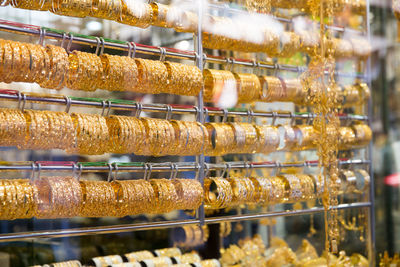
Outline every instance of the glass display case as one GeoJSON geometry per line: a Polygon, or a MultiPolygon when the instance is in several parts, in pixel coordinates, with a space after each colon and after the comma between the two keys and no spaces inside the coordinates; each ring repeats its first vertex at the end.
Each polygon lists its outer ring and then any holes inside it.
{"type": "Polygon", "coordinates": [[[158,2],[135,0],[2,0],[0,4],[0,122],[0,260],[1,266],[331,266],[375,266],[374,182],[372,168],[372,101],[376,93],[372,90],[371,79],[370,4],[364,0],[328,1],[243,0],[231,1],[175,0],[158,2]]]}

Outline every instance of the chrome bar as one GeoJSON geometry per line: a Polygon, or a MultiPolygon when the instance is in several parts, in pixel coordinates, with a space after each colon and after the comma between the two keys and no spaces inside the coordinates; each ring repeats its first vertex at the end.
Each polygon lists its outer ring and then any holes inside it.
{"type": "MultiPolygon", "coordinates": [[[[99,166],[87,166],[82,162],[77,163],[69,162],[53,162],[47,165],[46,162],[26,162],[22,163],[15,162],[11,163],[0,165],[0,171],[38,171],[42,172],[53,171],[74,171],[91,172],[143,172],[146,170],[146,165],[151,165],[152,171],[161,172],[169,172],[173,170],[171,166],[177,166],[179,171],[183,172],[198,171],[199,169],[198,164],[194,162],[182,162],[150,163],[134,162],[121,164],[113,163],[109,165],[106,163],[98,163],[99,166]]],[[[252,169],[275,168],[291,168],[314,167],[318,167],[318,161],[312,161],[285,163],[270,161],[272,162],[235,162],[217,163],[213,164],[205,162],[203,168],[209,170],[223,170],[228,168],[233,169],[252,169]]],[[[371,160],[364,160],[360,159],[350,160],[340,160],[339,165],[360,165],[369,164],[371,160]]]]}
{"type": "MultiPolygon", "coordinates": [[[[315,207],[310,209],[298,210],[279,211],[275,211],[264,213],[253,214],[239,215],[226,216],[214,217],[210,217],[205,219],[206,224],[212,224],[229,221],[232,222],[242,221],[249,220],[255,220],[272,217],[285,217],[303,215],[319,213],[324,211],[324,207],[315,207]]],[[[368,202],[358,202],[360,203],[342,204],[335,207],[331,207],[330,209],[336,209],[340,210],[344,209],[363,208],[370,207],[372,203],[368,202]]]]}
{"type": "Polygon", "coordinates": [[[7,234],[0,234],[0,242],[10,242],[22,240],[26,239],[47,238],[57,238],[64,237],[81,236],[97,234],[108,234],[125,232],[138,231],[172,228],[187,225],[195,225],[200,223],[196,218],[191,220],[185,220],[169,221],[149,223],[142,223],[121,225],[107,226],[95,227],[79,228],[58,230],[38,231],[27,232],[7,234]]]}
{"type": "MultiPolygon", "coordinates": [[[[26,232],[16,233],[0,234],[0,242],[9,242],[34,239],[39,238],[54,238],[100,234],[106,234],[137,231],[172,228],[187,225],[195,225],[200,224],[199,220],[195,219],[189,220],[182,220],[131,224],[108,226],[92,227],[67,229],[26,232]]],[[[205,224],[212,224],[229,221],[231,222],[249,220],[257,220],[265,218],[278,217],[286,217],[319,213],[324,211],[324,207],[317,207],[303,210],[277,211],[255,214],[236,215],[228,216],[211,217],[203,219],[205,224]]],[[[360,203],[341,204],[333,208],[341,210],[345,209],[362,208],[371,207],[371,202],[358,202],[360,203]]]]}

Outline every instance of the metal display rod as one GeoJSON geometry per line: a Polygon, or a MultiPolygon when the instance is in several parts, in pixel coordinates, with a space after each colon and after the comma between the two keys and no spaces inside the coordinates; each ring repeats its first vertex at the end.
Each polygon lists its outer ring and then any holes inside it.
{"type": "MultiPolygon", "coordinates": [[[[97,98],[86,98],[62,96],[57,95],[53,97],[46,95],[41,96],[36,94],[34,95],[29,95],[13,90],[4,90],[0,89],[0,99],[15,101],[19,102],[18,107],[25,108],[26,102],[41,103],[46,103],[57,104],[66,106],[66,111],[69,112],[71,106],[91,107],[102,108],[103,110],[102,115],[108,115],[111,109],[122,110],[132,110],[138,115],[140,115],[141,111],[167,113],[166,117],[168,118],[173,114],[192,114],[196,116],[199,116],[201,110],[198,106],[182,105],[154,104],[142,104],[136,101],[120,100],[113,99],[105,100],[97,98]]],[[[247,117],[250,121],[254,118],[297,119],[313,119],[317,115],[310,113],[276,112],[271,112],[257,111],[245,109],[222,109],[211,107],[203,107],[204,114],[211,116],[231,117],[247,117]]],[[[368,116],[353,114],[339,114],[339,118],[342,120],[368,121],[368,116]]]]}
{"type": "MultiPolygon", "coordinates": [[[[92,172],[150,172],[154,171],[161,172],[182,172],[197,171],[201,168],[200,164],[191,162],[184,162],[148,163],[139,162],[125,163],[116,163],[98,162],[94,163],[78,162],[53,162],[40,161],[36,162],[25,162],[4,164],[0,165],[0,171],[34,171],[32,172],[51,171],[92,172]]],[[[318,161],[311,161],[287,163],[282,163],[275,161],[273,162],[233,162],[210,164],[212,163],[205,163],[204,166],[205,171],[217,170],[246,169],[250,171],[253,169],[272,168],[291,168],[314,167],[318,167],[318,161]]],[[[356,159],[352,160],[343,159],[339,161],[339,165],[355,165],[370,164],[369,160],[356,159]]]]}
{"type": "MultiPolygon", "coordinates": [[[[133,56],[137,53],[166,57],[196,61],[198,58],[197,54],[193,51],[185,51],[176,49],[150,46],[139,44],[132,42],[124,42],[117,40],[106,39],[74,33],[69,33],[49,28],[41,27],[8,21],[6,20],[0,20],[0,30],[14,33],[39,36],[43,39],[48,38],[59,40],[65,42],[69,42],[83,44],[93,46],[98,46],[100,45],[105,48],[109,48],[126,51],[131,51],[133,46],[133,56]]],[[[202,57],[203,63],[211,63],[233,65],[238,65],[246,67],[269,69],[270,70],[280,70],[301,73],[307,70],[307,67],[282,64],[276,64],[264,62],[259,62],[250,60],[229,58],[209,55],[203,53],[202,57]]],[[[349,73],[335,72],[336,76],[362,79],[366,78],[364,74],[356,73],[349,73]]],[[[329,72],[324,71],[328,76],[329,72]]]]}
{"type": "MultiPolygon", "coordinates": [[[[106,234],[126,232],[160,229],[179,227],[186,225],[196,225],[201,223],[198,219],[192,219],[190,220],[182,220],[158,222],[130,224],[109,226],[79,228],[56,230],[50,230],[4,234],[0,234],[0,242],[9,242],[29,239],[44,238],[54,238],[89,235],[96,234],[106,234]]],[[[285,217],[303,215],[319,213],[324,211],[324,207],[315,207],[310,209],[283,211],[276,211],[263,213],[214,217],[204,218],[204,224],[214,224],[222,222],[233,222],[247,220],[257,220],[265,218],[280,217],[285,217]]],[[[371,207],[371,202],[357,202],[359,203],[341,204],[335,207],[330,207],[339,210],[346,209],[353,209],[371,207]]]]}

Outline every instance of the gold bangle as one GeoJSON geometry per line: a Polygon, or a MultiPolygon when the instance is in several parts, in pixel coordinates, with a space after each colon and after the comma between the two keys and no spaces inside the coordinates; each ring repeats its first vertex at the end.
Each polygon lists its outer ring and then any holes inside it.
{"type": "Polygon", "coordinates": [[[341,191],[344,193],[353,193],[356,191],[357,187],[357,178],[353,171],[347,170],[343,170],[340,172],[341,186],[341,191]]]}
{"type": "Polygon", "coordinates": [[[174,257],[182,255],[181,250],[179,248],[175,247],[171,248],[167,248],[154,250],[154,252],[157,256],[158,257],[174,257]]]}
{"type": "Polygon", "coordinates": [[[27,124],[26,119],[23,112],[19,110],[15,109],[0,108],[0,144],[3,146],[16,146],[20,147],[20,145],[25,143],[26,134],[27,132],[27,124]]]}
{"type": "Polygon", "coordinates": [[[124,255],[128,260],[130,262],[138,262],[146,259],[150,259],[155,257],[150,251],[146,250],[142,251],[140,251],[124,254],[124,255]]]}
{"type": "Polygon", "coordinates": [[[339,138],[340,136],[339,143],[339,148],[342,149],[351,149],[356,142],[356,136],[353,128],[349,127],[340,127],[339,130],[339,138]]]}
{"type": "Polygon", "coordinates": [[[250,179],[248,178],[229,178],[228,180],[232,189],[233,193],[233,196],[231,204],[233,206],[243,204],[250,204],[254,203],[254,192],[255,190],[254,185],[250,179]]]}
{"type": "Polygon", "coordinates": [[[211,140],[209,142],[210,146],[206,148],[205,153],[207,155],[222,155],[230,153],[233,151],[235,142],[235,137],[233,129],[228,124],[220,123],[206,123],[204,125],[208,131],[208,135],[211,140]]]}
{"type": "Polygon", "coordinates": [[[186,210],[197,209],[201,204],[203,200],[204,193],[203,188],[200,183],[196,180],[190,179],[173,179],[172,182],[174,184],[178,199],[176,206],[177,209],[182,209],[186,210]]]}
{"type": "Polygon", "coordinates": [[[205,102],[209,102],[218,103],[224,90],[229,91],[233,90],[236,95],[237,93],[237,85],[235,77],[232,72],[223,70],[205,69],[204,71],[203,69],[204,89],[203,98],[205,102]]]}
{"type": "Polygon", "coordinates": [[[286,181],[280,177],[270,177],[269,179],[272,185],[272,189],[271,191],[269,203],[271,204],[282,203],[286,201],[287,200],[290,193],[288,190],[289,189],[286,181]]]}
{"type": "Polygon", "coordinates": [[[219,209],[228,207],[231,203],[233,198],[233,193],[232,188],[230,184],[226,179],[222,178],[206,178],[204,184],[205,191],[204,194],[204,198],[205,204],[207,208],[215,209],[219,209]]]}
{"type": "Polygon", "coordinates": [[[236,80],[237,84],[238,103],[250,103],[260,99],[261,93],[261,84],[259,79],[256,75],[252,74],[240,73],[234,73],[234,76],[236,80]]]}
{"type": "Polygon", "coordinates": [[[353,130],[355,135],[355,139],[353,144],[351,145],[355,148],[360,148],[366,146],[371,142],[372,138],[372,131],[370,127],[366,124],[356,124],[351,127],[353,130]]]}
{"type": "Polygon", "coordinates": [[[253,126],[256,130],[257,134],[257,138],[255,150],[256,153],[268,153],[277,151],[279,147],[280,143],[280,135],[277,127],[273,126],[261,125],[256,125],[254,124],[253,126]]]}
{"type": "Polygon", "coordinates": [[[358,193],[362,193],[369,192],[367,191],[370,185],[370,180],[371,178],[369,173],[365,170],[361,169],[358,169],[354,171],[355,176],[356,174],[357,180],[357,191],[358,193]]]}

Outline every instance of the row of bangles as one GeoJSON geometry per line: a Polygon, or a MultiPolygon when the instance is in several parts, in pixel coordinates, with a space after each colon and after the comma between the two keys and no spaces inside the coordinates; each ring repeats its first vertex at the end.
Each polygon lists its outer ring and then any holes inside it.
{"type": "MultiPolygon", "coordinates": [[[[211,177],[204,180],[204,189],[200,182],[194,179],[163,179],[146,179],[105,181],[84,180],[80,181],[74,177],[41,177],[37,179],[0,179],[0,202],[0,219],[6,220],[19,219],[26,219],[34,217],[42,219],[80,217],[121,217],[133,215],[150,213],[157,214],[167,213],[176,210],[195,210],[204,202],[206,209],[218,209],[239,207],[243,205],[259,205],[264,206],[282,203],[295,203],[318,199],[322,197],[325,189],[325,182],[320,176],[308,174],[281,174],[270,177],[211,177]]],[[[369,187],[370,180],[368,172],[360,169],[355,171],[347,170],[342,170],[338,184],[340,194],[364,194],[369,187]]]]}

